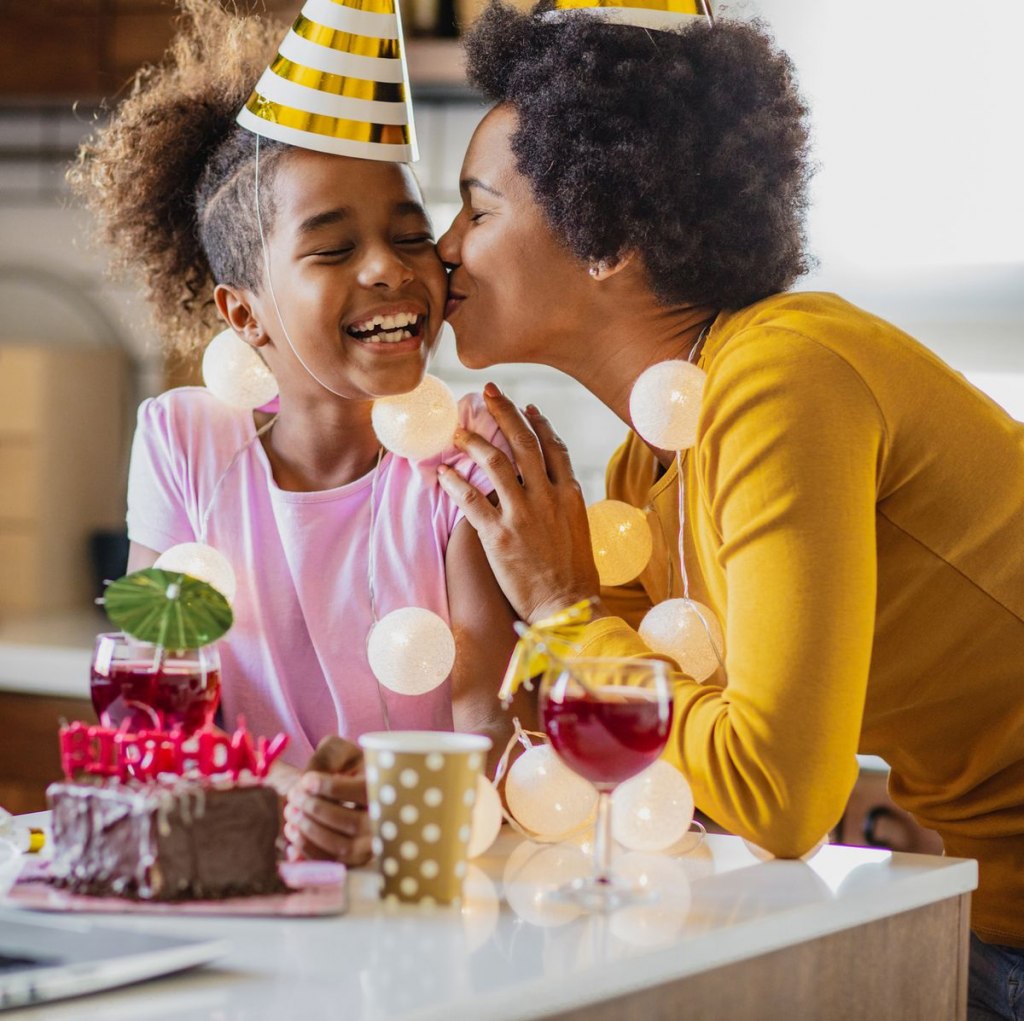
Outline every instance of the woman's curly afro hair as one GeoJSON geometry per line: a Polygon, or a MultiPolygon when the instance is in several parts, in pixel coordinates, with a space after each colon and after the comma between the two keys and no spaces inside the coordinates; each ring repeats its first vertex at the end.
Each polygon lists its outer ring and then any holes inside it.
{"type": "Polygon", "coordinates": [[[511,143],[518,169],[528,180],[552,227],[580,260],[610,260],[632,251],[641,256],[655,297],[664,305],[696,303],[735,310],[787,288],[808,269],[803,226],[809,176],[807,110],[795,86],[793,67],[763,26],[718,20],[713,27],[702,22],[673,33],[607,24],[583,12],[554,23],[539,19],[543,1],[531,16],[492,0],[466,38],[469,80],[491,100],[513,105],[520,121],[511,143]]]}

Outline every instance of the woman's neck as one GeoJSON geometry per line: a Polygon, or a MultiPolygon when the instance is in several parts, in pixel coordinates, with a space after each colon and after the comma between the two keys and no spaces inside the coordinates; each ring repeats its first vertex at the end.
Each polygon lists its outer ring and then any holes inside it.
{"type": "Polygon", "coordinates": [[[608,312],[596,320],[598,328],[588,331],[586,337],[565,338],[565,343],[559,345],[557,360],[549,362],[582,384],[630,427],[629,400],[634,383],[646,369],[662,361],[688,358],[705,328],[710,326],[717,314],[717,310],[706,306],[663,308],[652,304],[646,309],[628,308],[608,312]]]}
{"type": "MultiPolygon", "coordinates": [[[[272,468],[275,482],[281,489],[300,492],[320,491],[340,487],[365,476],[376,464],[380,444],[373,430],[371,419],[372,402],[342,399],[331,400],[292,398],[282,395],[278,420],[270,430],[260,437],[272,468]]],[[[269,417],[257,414],[256,426],[264,425],[269,417]]]]}

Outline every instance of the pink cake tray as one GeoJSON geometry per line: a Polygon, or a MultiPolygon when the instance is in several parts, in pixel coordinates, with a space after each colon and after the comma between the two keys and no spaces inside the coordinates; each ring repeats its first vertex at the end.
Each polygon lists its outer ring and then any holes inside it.
{"type": "Polygon", "coordinates": [[[204,901],[158,902],[76,894],[50,885],[45,881],[49,873],[49,861],[30,859],[4,902],[8,906],[40,911],[172,915],[265,916],[309,917],[341,914],[348,909],[347,869],[339,863],[310,861],[280,863],[279,868],[282,879],[289,888],[288,893],[204,901]]]}

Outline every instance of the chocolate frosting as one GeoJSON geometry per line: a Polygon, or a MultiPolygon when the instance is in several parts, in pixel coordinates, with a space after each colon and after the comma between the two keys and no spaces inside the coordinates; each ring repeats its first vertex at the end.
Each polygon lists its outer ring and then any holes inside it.
{"type": "Polygon", "coordinates": [[[52,813],[54,857],[51,873],[54,882],[77,893],[164,901],[219,898],[284,892],[277,868],[277,840],[280,822],[276,792],[260,783],[218,783],[207,780],[178,779],[167,783],[56,783],[47,790],[52,813]]]}

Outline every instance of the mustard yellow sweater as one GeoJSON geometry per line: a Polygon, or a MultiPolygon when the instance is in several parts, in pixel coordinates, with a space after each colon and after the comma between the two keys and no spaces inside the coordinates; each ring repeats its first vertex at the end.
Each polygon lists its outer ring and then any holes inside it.
{"type": "MultiPolygon", "coordinates": [[[[674,738],[668,754],[690,778],[698,805],[720,823],[783,857],[801,855],[838,822],[858,773],[855,752],[878,754],[891,765],[890,792],[896,802],[941,835],[948,855],[978,858],[981,884],[973,900],[972,927],[986,941],[1024,946],[1024,428],[934,355],[896,328],[831,294],[789,294],[716,318],[698,362],[708,373],[697,444],[684,458],[687,567],[693,596],[715,608],[726,628],[726,674],[700,685],[679,675],[674,738]]],[[[651,509],[656,552],[637,582],[603,593],[610,616],[587,626],[583,655],[631,655],[645,651],[635,629],[651,604],[682,593],[678,563],[678,478],[674,467],[662,475],[650,450],[632,433],[608,466],[608,496],[651,509]]]]}

